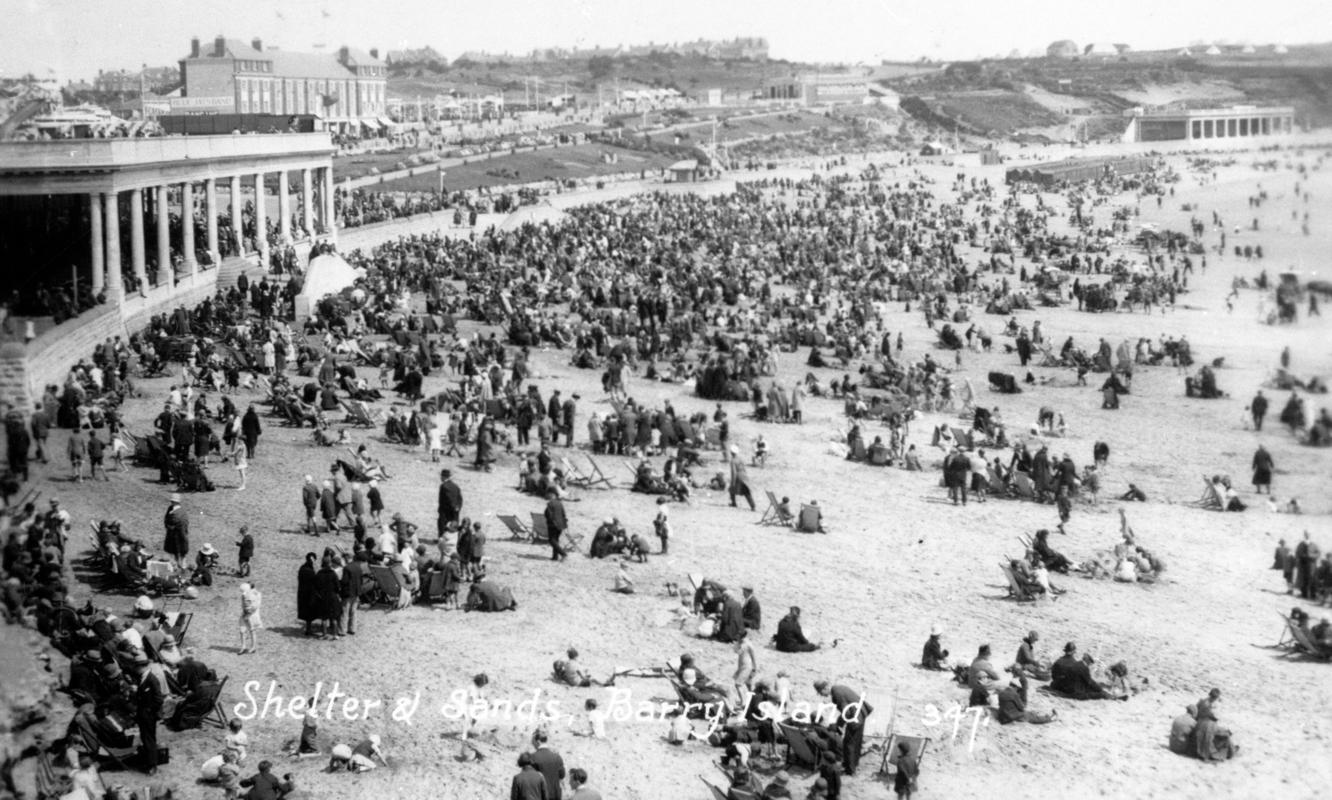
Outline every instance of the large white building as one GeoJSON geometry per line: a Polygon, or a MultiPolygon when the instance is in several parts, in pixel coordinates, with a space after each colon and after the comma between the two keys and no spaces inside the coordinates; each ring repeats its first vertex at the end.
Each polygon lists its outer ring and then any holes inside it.
{"type": "Polygon", "coordinates": [[[202,47],[199,38],[192,39],[190,55],[179,62],[184,85],[183,96],[172,100],[172,112],[192,114],[270,114],[283,115],[312,114],[323,118],[330,130],[345,132],[358,127],[378,128],[386,123],[386,66],[373,48],[368,53],[344,46],[335,53],[302,53],[265,47],[259,38],[248,43],[218,36],[209,47],[202,47]]]}

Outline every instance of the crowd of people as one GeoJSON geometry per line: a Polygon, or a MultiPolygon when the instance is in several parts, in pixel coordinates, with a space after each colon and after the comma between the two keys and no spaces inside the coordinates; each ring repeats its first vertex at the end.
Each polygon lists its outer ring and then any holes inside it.
{"type": "MultiPolygon", "coordinates": [[[[154,319],[145,331],[105,342],[30,414],[8,420],[11,469],[26,462],[29,444],[54,423],[93,433],[69,454],[76,474],[101,429],[120,439],[117,408],[139,377],[180,369],[138,456],[183,492],[208,489],[211,459],[227,460],[241,491],[265,431],[256,404],[278,424],[313,429],[316,444],[342,448],[330,425],[382,424],[386,442],[489,471],[502,453],[518,455],[519,488],[545,501],[540,517],[553,568],[582,548],[562,504],[594,479],[570,458],[600,455],[632,456],[633,490],[657,496],[652,541],[611,514],[591,534],[587,555],[617,562],[613,592],[637,593],[625,562],[668,552],[671,502],[693,503],[693,491],[711,484],[737,508],[758,511],[749,471],[770,455],[760,436],[748,458],[722,402],[747,401],[752,423],[803,423],[806,397],[840,396],[853,423],[845,444],[852,459],[922,469],[909,426],[916,413],[961,412],[967,428],[934,427],[951,502],[1012,495],[1055,505],[1062,531],[1077,497],[1095,503],[1110,444],[1098,443],[1085,470],[1044,439],[1068,432],[1062,415],[1042,409],[1035,436],[1020,435],[951,373],[966,352],[985,351],[992,339],[969,315],[996,302],[1024,303],[1040,283],[1012,255],[1063,264],[1087,280],[1100,273],[1099,233],[1089,214],[1077,217],[1078,236],[1054,234],[1059,211],[1043,202],[1034,210],[985,181],[957,177],[954,202],[939,202],[926,176],[868,165],[859,172],[757,181],[715,197],[660,192],[571,210],[565,222],[479,232],[472,237],[412,236],[347,256],[365,275],[294,328],[286,322],[296,282],[247,278],[196,308],[154,319]],[[576,368],[599,370],[614,413],[580,415],[580,393],[532,374],[533,352],[543,347],[569,351],[576,368]],[[929,330],[942,323],[953,365],[931,353],[909,354],[877,309],[884,303],[902,303],[929,330]],[[646,383],[692,380],[696,409],[640,392],[646,383]],[[777,375],[777,355],[808,349],[806,380],[777,375]],[[497,325],[500,334],[457,336],[458,320],[497,325]],[[706,449],[726,465],[710,482],[698,467],[706,449]],[[814,371],[837,363],[845,374],[825,388],[814,371]],[[988,254],[978,265],[962,258],[969,243],[988,254]],[[402,405],[377,422],[375,412],[392,397],[402,405]],[[877,419],[886,432],[865,443],[877,419]],[[666,458],[658,475],[650,457],[666,458]]],[[[358,608],[430,602],[481,613],[518,610],[513,589],[489,575],[495,560],[480,510],[469,507],[451,469],[441,470],[435,530],[412,523],[380,494],[396,478],[364,443],[293,486],[307,535],[330,535],[328,547],[310,549],[295,572],[296,613],[306,637],[330,641],[356,635],[358,608]],[[331,536],[351,532],[346,548],[331,536]]],[[[158,710],[180,684],[181,725],[206,716],[204,667],[193,689],[182,683],[162,617],[154,603],[133,623],[122,625],[108,609],[73,608],[63,576],[70,520],[56,508],[43,516],[25,509],[5,548],[6,615],[59,633],[88,679],[87,729],[109,738],[103,722],[119,708],[138,719],[143,768],[155,768],[158,710]],[[139,677],[127,686],[97,677],[113,663],[139,677]],[[117,706],[127,689],[142,696],[117,706]]],[[[827,678],[811,687],[837,711],[801,727],[767,711],[791,700],[790,676],[764,677],[758,664],[763,614],[753,588],[703,579],[682,598],[699,636],[734,648],[738,666],[730,683],[708,681],[693,658],[682,658],[671,679],[685,702],[720,703],[734,713],[712,736],[733,787],[780,797],[791,776],[759,786],[750,757],[798,735],[817,752],[818,796],[838,797],[843,778],[858,775],[866,718],[874,711],[858,690],[827,678]]],[[[1070,641],[1051,663],[1036,657],[1037,631],[1026,636],[1005,682],[985,644],[970,665],[950,660],[937,627],[924,647],[922,667],[953,671],[975,706],[994,706],[1000,722],[1044,723],[1063,718],[1029,708],[1029,684],[1048,680],[1053,693],[1073,700],[1128,699],[1139,689],[1121,660],[1104,667],[1070,641]]],[[[1114,551],[1076,563],[1055,549],[1045,528],[1006,566],[1024,592],[1054,597],[1066,591],[1050,575],[1077,571],[1141,584],[1161,580],[1165,561],[1136,540],[1125,519],[1114,551]]],[[[1081,351],[1069,336],[1057,359],[1084,385],[1087,372],[1105,372],[1115,398],[1128,392],[1134,371],[1169,358],[1186,367],[1194,358],[1185,339],[1154,352],[1149,340],[1081,351]]],[[[577,797],[593,797],[583,770],[567,771],[539,733],[513,781],[513,797],[559,797],[566,779],[577,797]]],[[[194,585],[217,570],[212,544],[192,550],[185,507],[206,499],[175,495],[163,523],[166,559],[194,585]]],[[[255,539],[240,532],[241,654],[262,648],[261,595],[251,576],[255,539]]],[[[1206,761],[1234,755],[1230,734],[1216,725],[1214,691],[1181,745],[1206,761]]],[[[1306,543],[1277,561],[1306,599],[1326,596],[1326,560],[1306,543]]],[[[1189,249],[1170,245],[1140,265],[1161,292],[1185,291],[1189,249]]],[[[789,606],[770,639],[780,654],[805,654],[823,647],[805,636],[800,606],[789,606]]],[[[1018,368],[1049,347],[1054,335],[1036,325],[1007,327],[1018,368]]],[[[404,208],[372,194],[343,196],[340,214],[367,222],[404,208]]],[[[332,752],[333,766],[366,769],[387,761],[377,740],[332,752]]],[[[107,543],[136,574],[145,548],[107,528],[107,543]]],[[[569,655],[554,670],[570,686],[598,685],[569,655]]],[[[228,788],[245,758],[223,751],[217,778],[228,788]]],[[[909,793],[919,768],[908,753],[897,762],[909,793]]],[[[291,787],[261,765],[255,784],[291,787]]],[[[1255,476],[1274,467],[1256,457],[1255,476]]]]}

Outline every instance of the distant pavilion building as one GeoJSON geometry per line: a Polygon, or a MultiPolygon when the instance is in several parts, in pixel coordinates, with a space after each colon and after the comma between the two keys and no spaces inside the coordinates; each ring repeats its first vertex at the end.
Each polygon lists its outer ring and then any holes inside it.
{"type": "Polygon", "coordinates": [[[1224,109],[1192,109],[1156,112],[1132,111],[1130,122],[1123,136],[1125,142],[1179,141],[1246,138],[1287,135],[1294,132],[1294,108],[1289,106],[1277,107],[1235,106],[1224,109]]]}

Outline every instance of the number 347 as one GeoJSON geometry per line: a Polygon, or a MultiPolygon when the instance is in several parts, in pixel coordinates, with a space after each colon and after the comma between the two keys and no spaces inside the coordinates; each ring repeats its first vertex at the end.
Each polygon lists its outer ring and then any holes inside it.
{"type": "Polygon", "coordinates": [[[946,720],[951,719],[953,723],[952,740],[955,744],[959,734],[963,717],[969,713],[973,716],[967,747],[969,753],[973,752],[977,733],[982,725],[988,726],[990,720],[986,708],[978,706],[964,708],[958,703],[954,702],[946,711],[942,712],[933,704],[926,704],[922,719],[924,725],[933,727],[941,724],[946,720]]]}

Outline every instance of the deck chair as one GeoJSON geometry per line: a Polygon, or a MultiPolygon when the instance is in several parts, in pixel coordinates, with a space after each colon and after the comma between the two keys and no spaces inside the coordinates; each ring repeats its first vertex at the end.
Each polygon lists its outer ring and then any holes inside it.
{"type": "Polygon", "coordinates": [[[704,433],[704,442],[706,447],[716,449],[720,449],[722,445],[720,434],[720,428],[716,427],[708,427],[704,433]]]}
{"type": "Polygon", "coordinates": [[[785,765],[789,766],[793,764],[805,767],[813,771],[817,771],[821,765],[821,752],[809,743],[804,731],[797,727],[785,724],[779,725],[786,743],[785,765]]]}
{"type": "Polygon", "coordinates": [[[797,523],[795,527],[797,531],[805,533],[814,533],[827,532],[822,530],[820,521],[821,509],[815,505],[802,504],[801,509],[797,523]]]}
{"type": "Polygon", "coordinates": [[[972,431],[970,430],[955,426],[951,427],[954,440],[958,446],[968,449],[973,449],[972,431]]]}
{"type": "Polygon", "coordinates": [[[929,737],[909,736],[890,731],[880,772],[887,773],[888,767],[892,767],[895,773],[900,756],[898,749],[898,743],[906,743],[909,747],[909,754],[915,757],[918,767],[922,761],[929,744],[933,740],[929,737]]]}
{"type": "Polygon", "coordinates": [[[1287,619],[1287,627],[1296,645],[1294,649],[1286,654],[1291,656],[1298,655],[1305,655],[1322,660],[1332,660],[1332,649],[1319,647],[1310,637],[1306,631],[1292,620],[1287,619]]]}
{"type": "Polygon", "coordinates": [[[999,566],[1003,572],[1008,582],[1010,596],[1018,602],[1034,601],[1038,598],[1030,592],[1018,581],[1011,568],[1006,564],[1001,563],[999,566]]]}
{"type": "Polygon", "coordinates": [[[621,461],[630,474],[631,478],[631,484],[636,483],[637,481],[637,464],[631,461],[621,461]]]}
{"type": "Polygon", "coordinates": [[[581,488],[588,488],[592,479],[571,463],[567,457],[561,456],[561,464],[564,469],[565,480],[567,484],[581,488]]]}
{"type": "Polygon", "coordinates": [[[549,541],[549,532],[544,514],[541,512],[531,512],[530,515],[532,523],[531,527],[532,535],[531,540],[535,543],[545,543],[549,541]]]}
{"type": "Polygon", "coordinates": [[[783,513],[779,502],[774,493],[770,490],[765,490],[769,505],[760,520],[760,525],[778,525],[789,527],[793,524],[794,520],[792,516],[788,513],[783,513]]]}
{"type": "Polygon", "coordinates": [[[1204,489],[1196,505],[1204,509],[1217,510],[1224,510],[1225,505],[1222,499],[1218,494],[1212,482],[1205,476],[1203,476],[1204,485],[1204,489]]]}
{"type": "Polygon", "coordinates": [[[520,521],[515,515],[497,515],[497,519],[510,531],[513,539],[517,540],[528,541],[534,538],[534,534],[533,530],[520,521]]]}
{"type": "Polygon", "coordinates": [[[66,796],[71,786],[68,770],[57,770],[53,762],[49,751],[45,748],[40,748],[37,754],[34,772],[34,779],[37,798],[56,798],[66,796]]]}
{"type": "Polygon", "coordinates": [[[987,476],[988,490],[991,496],[1008,497],[1008,487],[1000,478],[992,466],[987,469],[987,476]]]}
{"type": "Polygon", "coordinates": [[[375,423],[370,417],[363,406],[358,406],[348,401],[339,400],[340,404],[346,414],[346,416],[343,421],[358,427],[375,427],[375,423]]]}
{"type": "Polygon", "coordinates": [[[585,454],[591,471],[588,473],[589,481],[588,488],[604,485],[607,488],[614,488],[614,485],[609,477],[606,476],[595,461],[590,454],[585,454]]]}
{"type": "Polygon", "coordinates": [[[201,706],[205,702],[210,703],[210,710],[202,718],[202,723],[212,723],[223,729],[228,727],[228,718],[224,707],[220,699],[222,690],[228,680],[228,676],[224,676],[220,681],[201,684],[199,688],[200,694],[199,702],[201,706]]]}
{"type": "Polygon", "coordinates": [[[383,596],[385,601],[397,608],[405,607],[402,603],[402,596],[405,592],[395,573],[389,567],[381,565],[370,565],[370,572],[383,596]]]}
{"type": "Polygon", "coordinates": [[[168,622],[167,632],[175,639],[178,647],[183,648],[185,637],[193,617],[193,612],[168,612],[167,616],[168,622]]]}
{"type": "Polygon", "coordinates": [[[713,800],[728,800],[728,795],[725,791],[700,776],[700,778],[709,789],[711,793],[713,800]]]}
{"type": "Polygon", "coordinates": [[[1014,487],[1019,497],[1025,499],[1035,499],[1035,492],[1034,485],[1030,477],[1025,473],[1014,471],[1014,487]]]}

